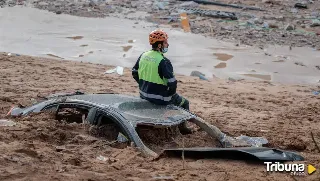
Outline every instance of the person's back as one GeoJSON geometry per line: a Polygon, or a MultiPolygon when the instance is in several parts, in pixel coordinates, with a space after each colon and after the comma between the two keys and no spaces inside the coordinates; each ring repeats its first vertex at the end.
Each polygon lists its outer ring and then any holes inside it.
{"type": "MultiPolygon", "coordinates": [[[[139,85],[140,97],[149,101],[155,104],[162,105],[174,104],[183,108],[189,110],[189,101],[184,98],[176,93],[177,85],[177,81],[175,78],[173,68],[170,60],[164,57],[163,53],[166,53],[169,45],[167,40],[169,36],[164,32],[160,30],[156,30],[149,34],[149,42],[152,46],[152,50],[142,53],[138,59],[136,63],[132,69],[132,75],[139,85]]],[[[182,127],[183,132],[187,133],[191,132],[184,123],[183,128],[182,127]]]]}

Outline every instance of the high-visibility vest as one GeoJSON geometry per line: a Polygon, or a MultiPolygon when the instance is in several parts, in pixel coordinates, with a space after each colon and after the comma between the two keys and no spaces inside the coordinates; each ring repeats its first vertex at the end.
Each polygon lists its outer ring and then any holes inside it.
{"type": "Polygon", "coordinates": [[[165,78],[161,78],[158,72],[160,63],[163,58],[163,55],[157,51],[151,50],[144,53],[143,54],[140,59],[139,63],[139,67],[138,71],[139,79],[141,79],[145,81],[157,84],[159,84],[167,86],[168,80],[165,78]]]}

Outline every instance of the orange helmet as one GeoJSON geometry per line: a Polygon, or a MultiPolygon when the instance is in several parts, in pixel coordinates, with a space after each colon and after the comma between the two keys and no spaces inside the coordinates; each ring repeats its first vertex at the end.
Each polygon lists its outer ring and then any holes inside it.
{"type": "Polygon", "coordinates": [[[152,31],[149,35],[149,41],[150,45],[151,45],[158,41],[164,41],[168,39],[168,37],[167,33],[163,32],[165,31],[159,30],[156,30],[152,31]]]}

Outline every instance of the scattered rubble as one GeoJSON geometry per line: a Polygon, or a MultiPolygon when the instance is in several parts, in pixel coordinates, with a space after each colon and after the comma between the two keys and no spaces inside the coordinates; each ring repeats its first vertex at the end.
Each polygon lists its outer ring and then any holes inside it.
{"type": "MultiPolygon", "coordinates": [[[[158,24],[168,24],[175,28],[181,28],[180,23],[180,14],[186,12],[189,18],[189,22],[192,33],[215,37],[216,39],[234,42],[247,45],[262,45],[273,44],[299,46],[315,46],[316,50],[320,48],[320,37],[317,29],[320,24],[320,13],[318,8],[320,5],[320,1],[311,1],[304,3],[300,2],[295,4],[289,1],[272,0],[252,1],[254,2],[240,1],[231,3],[226,0],[222,0],[217,2],[202,0],[190,1],[182,0],[178,1],[168,0],[162,1],[154,0],[150,1],[146,0],[137,0],[133,1],[127,0],[80,0],[76,1],[70,0],[60,1],[38,0],[31,3],[34,7],[52,12],[58,14],[69,14],[84,17],[104,17],[109,16],[122,17],[138,21],[145,20],[158,24]],[[150,16],[129,16],[133,13],[143,12],[147,12],[150,16]],[[262,9],[266,11],[258,11],[262,9]],[[254,11],[247,11],[250,9],[254,11]]],[[[26,0],[22,1],[6,0],[0,0],[0,7],[30,4],[31,1],[26,0]]]]}

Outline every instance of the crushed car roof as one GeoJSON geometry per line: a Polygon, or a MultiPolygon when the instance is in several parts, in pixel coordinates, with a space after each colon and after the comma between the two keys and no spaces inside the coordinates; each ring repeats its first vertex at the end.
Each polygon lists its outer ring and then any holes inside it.
{"type": "Polygon", "coordinates": [[[52,95],[45,98],[49,99],[44,101],[39,102],[28,108],[24,108],[17,110],[13,111],[14,114],[26,114],[31,111],[36,112],[40,111],[49,104],[60,103],[62,102],[68,104],[85,104],[89,106],[99,107],[103,109],[111,110],[119,113],[127,120],[128,120],[135,126],[139,124],[152,125],[160,125],[167,126],[179,124],[185,120],[190,119],[194,117],[194,115],[186,110],[172,106],[166,106],[156,105],[149,102],[138,97],[131,96],[119,94],[79,94],[75,95],[69,94],[60,94],[56,95],[52,95]]]}

